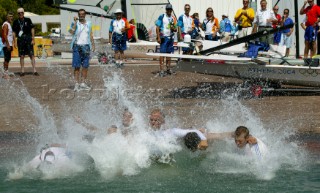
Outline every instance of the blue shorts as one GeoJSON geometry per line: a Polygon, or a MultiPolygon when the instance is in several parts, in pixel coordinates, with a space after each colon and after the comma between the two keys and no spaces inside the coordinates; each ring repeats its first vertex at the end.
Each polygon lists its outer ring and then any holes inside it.
{"type": "Polygon", "coordinates": [[[87,68],[89,67],[90,53],[90,49],[89,45],[76,45],[76,43],[73,47],[73,54],[72,63],[72,67],[76,68],[80,68],[82,66],[83,68],[87,68]]]}
{"type": "Polygon", "coordinates": [[[282,33],[280,32],[276,32],[275,34],[274,32],[274,36],[273,43],[275,44],[279,44],[281,40],[281,37],[282,33]]]}
{"type": "Polygon", "coordinates": [[[308,26],[305,31],[305,33],[304,37],[306,41],[316,41],[317,36],[317,32],[315,28],[312,26],[308,26]]]}
{"type": "Polygon", "coordinates": [[[121,34],[113,33],[112,38],[112,50],[117,51],[123,51],[127,49],[127,43],[126,45],[127,37],[125,34],[121,34]]]}
{"type": "Polygon", "coordinates": [[[173,42],[174,44],[174,38],[166,37],[162,37],[161,40],[160,49],[160,53],[173,53],[174,51],[173,42]]]}

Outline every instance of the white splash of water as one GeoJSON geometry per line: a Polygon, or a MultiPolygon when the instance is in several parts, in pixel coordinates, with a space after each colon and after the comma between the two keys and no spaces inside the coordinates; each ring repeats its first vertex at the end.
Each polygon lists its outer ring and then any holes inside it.
{"type": "Polygon", "coordinates": [[[230,138],[222,141],[218,141],[213,143],[214,148],[211,152],[207,164],[209,164],[211,168],[211,172],[234,173],[244,173],[255,176],[259,179],[269,180],[275,177],[277,171],[284,166],[293,168],[298,170],[304,166],[304,162],[306,159],[306,151],[299,147],[296,143],[287,141],[289,137],[295,134],[295,130],[285,126],[279,129],[270,129],[264,127],[260,119],[255,113],[236,100],[225,100],[223,103],[223,107],[218,116],[207,122],[207,127],[209,131],[214,133],[227,132],[234,132],[238,126],[245,126],[249,129],[250,134],[264,142],[268,149],[268,153],[261,159],[255,157],[239,154],[234,139],[230,138]],[[213,163],[212,160],[216,160],[213,163]]]}

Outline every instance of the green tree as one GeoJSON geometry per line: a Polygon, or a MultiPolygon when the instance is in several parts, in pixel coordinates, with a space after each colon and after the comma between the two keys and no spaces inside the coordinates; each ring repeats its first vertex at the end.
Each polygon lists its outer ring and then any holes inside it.
{"type": "Polygon", "coordinates": [[[6,16],[8,12],[12,11],[15,15],[15,18],[17,18],[16,11],[18,7],[17,3],[15,2],[17,1],[11,0],[0,0],[0,24],[1,24],[6,20],[6,16]]]}

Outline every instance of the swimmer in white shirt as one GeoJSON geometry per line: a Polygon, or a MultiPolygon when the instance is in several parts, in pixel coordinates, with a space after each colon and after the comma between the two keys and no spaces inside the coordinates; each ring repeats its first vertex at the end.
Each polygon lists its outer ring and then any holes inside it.
{"type": "Polygon", "coordinates": [[[71,154],[68,150],[65,144],[50,144],[52,145],[47,145],[41,149],[40,154],[39,154],[32,159],[27,165],[27,168],[33,169],[37,169],[43,164],[61,164],[66,163],[71,160],[71,154]]]}
{"type": "Polygon", "coordinates": [[[234,138],[235,142],[235,143],[239,149],[238,150],[242,151],[247,155],[253,155],[259,158],[259,159],[265,156],[268,152],[267,146],[259,139],[250,135],[248,128],[244,126],[239,126],[235,131],[235,132],[212,133],[207,133],[207,138],[209,142],[211,141],[218,140],[226,138],[234,138]]]}

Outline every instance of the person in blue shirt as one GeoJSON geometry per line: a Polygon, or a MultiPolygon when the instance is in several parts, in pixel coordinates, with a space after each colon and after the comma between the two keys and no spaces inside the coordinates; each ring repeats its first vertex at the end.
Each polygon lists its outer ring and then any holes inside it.
{"type": "Polygon", "coordinates": [[[222,20],[220,22],[220,28],[221,40],[224,42],[228,42],[230,41],[230,37],[231,33],[235,30],[233,24],[232,26],[232,22],[229,19],[227,14],[223,14],[222,16],[222,20]]]}
{"type": "MultiPolygon", "coordinates": [[[[292,35],[294,28],[292,27],[293,28],[286,29],[281,32],[281,37],[280,44],[278,45],[285,46],[286,46],[286,52],[285,57],[288,57],[290,53],[290,50],[292,42],[292,35]]],[[[292,19],[289,16],[289,9],[284,9],[282,23],[283,26],[289,25],[294,23],[292,19]]]]}
{"type": "MultiPolygon", "coordinates": [[[[177,30],[177,23],[176,19],[173,15],[172,13],[173,9],[171,4],[167,4],[166,7],[166,12],[165,14],[161,14],[156,22],[156,26],[157,26],[156,30],[157,36],[157,41],[160,45],[160,53],[173,53],[174,51],[173,45],[174,41],[174,34],[177,30]]],[[[160,69],[159,76],[163,78],[166,74],[170,75],[174,73],[171,68],[171,59],[170,57],[166,57],[166,64],[167,70],[165,75],[164,70],[164,57],[160,57],[160,69]]]]}

